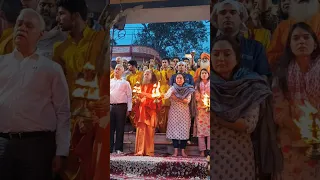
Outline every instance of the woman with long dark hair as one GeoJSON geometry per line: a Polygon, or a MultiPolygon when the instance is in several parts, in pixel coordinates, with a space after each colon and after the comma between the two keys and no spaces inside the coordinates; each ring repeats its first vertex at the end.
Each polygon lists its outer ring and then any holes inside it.
{"type": "Polygon", "coordinates": [[[210,93],[210,75],[208,70],[204,68],[200,72],[200,77],[197,81],[195,86],[196,88],[195,94],[197,105],[197,113],[194,125],[193,135],[198,138],[198,144],[200,152],[202,157],[205,156],[205,151],[209,151],[210,149],[210,114],[207,110],[207,108],[204,103],[206,103],[202,101],[204,101],[206,95],[209,101],[210,93]]]}
{"type": "MultiPolygon", "coordinates": [[[[278,139],[281,146],[284,157],[284,170],[281,175],[282,180],[289,180],[293,179],[298,180],[313,180],[320,179],[320,174],[317,172],[320,167],[319,161],[312,160],[306,156],[306,150],[309,146],[302,139],[300,132],[300,130],[294,122],[294,120],[300,120],[301,117],[309,114],[303,111],[300,107],[310,105],[318,111],[320,110],[320,62],[319,58],[320,52],[319,42],[316,35],[313,31],[310,26],[304,23],[298,23],[293,25],[289,33],[284,54],[280,62],[273,81],[274,102],[275,112],[275,122],[279,125],[278,139]]],[[[314,114],[313,118],[320,118],[319,113],[314,114]]]]}
{"type": "Polygon", "coordinates": [[[266,175],[275,174],[281,172],[281,153],[277,145],[276,138],[276,128],[273,120],[272,103],[272,93],[268,83],[263,77],[257,74],[239,66],[241,60],[239,44],[235,41],[226,36],[215,39],[211,54],[212,67],[211,78],[211,127],[211,144],[212,158],[211,163],[213,179],[218,180],[224,180],[249,179],[247,180],[261,179],[266,175]]]}

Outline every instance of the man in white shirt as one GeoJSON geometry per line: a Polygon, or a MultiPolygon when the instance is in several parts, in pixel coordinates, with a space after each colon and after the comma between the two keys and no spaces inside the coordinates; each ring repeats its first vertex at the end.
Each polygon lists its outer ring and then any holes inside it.
{"type": "Polygon", "coordinates": [[[121,78],[124,71],[124,68],[122,64],[117,64],[114,71],[114,78],[110,80],[110,153],[112,153],[114,148],[118,154],[123,152],[123,146],[124,130],[126,119],[129,115],[129,113],[132,109],[132,90],[129,82],[121,78]],[[116,131],[116,140],[114,143],[114,134],[116,131]]]}
{"type": "Polygon", "coordinates": [[[47,180],[52,179],[53,171],[60,171],[62,158],[68,156],[70,143],[70,108],[68,86],[61,66],[49,59],[37,53],[36,48],[37,43],[42,36],[45,29],[45,23],[42,17],[35,11],[31,9],[25,9],[21,11],[14,29],[14,41],[16,49],[11,53],[0,57],[0,180],[7,180],[17,179],[30,180],[47,180]]]}

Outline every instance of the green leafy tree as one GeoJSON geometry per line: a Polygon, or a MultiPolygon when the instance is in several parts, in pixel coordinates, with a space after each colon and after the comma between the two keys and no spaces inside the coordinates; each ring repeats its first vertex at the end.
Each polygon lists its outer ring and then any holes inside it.
{"type": "Polygon", "coordinates": [[[208,48],[203,49],[203,44],[208,40],[207,36],[211,34],[208,32],[205,24],[201,21],[196,22],[182,22],[160,23],[156,23],[142,24],[143,28],[136,36],[134,43],[134,45],[141,45],[151,47],[158,51],[161,57],[171,57],[176,56],[180,54],[189,54],[192,50],[196,50],[196,60],[204,50],[208,48]]]}

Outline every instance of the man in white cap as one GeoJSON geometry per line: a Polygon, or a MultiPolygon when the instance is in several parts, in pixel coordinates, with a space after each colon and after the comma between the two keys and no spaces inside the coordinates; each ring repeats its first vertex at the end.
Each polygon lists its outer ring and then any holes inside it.
{"type": "Polygon", "coordinates": [[[245,38],[243,35],[247,30],[245,23],[248,18],[248,14],[246,9],[243,4],[237,1],[231,0],[226,0],[216,4],[213,8],[212,17],[212,22],[215,27],[218,28],[217,36],[224,35],[233,37],[237,39],[241,46],[241,66],[247,68],[252,71],[265,76],[270,76],[271,74],[269,70],[269,66],[263,45],[257,41],[245,38]]]}

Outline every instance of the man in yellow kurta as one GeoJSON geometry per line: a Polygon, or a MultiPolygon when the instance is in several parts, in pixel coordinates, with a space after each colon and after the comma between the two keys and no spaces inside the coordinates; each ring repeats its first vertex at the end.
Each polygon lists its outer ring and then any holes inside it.
{"type": "MultiPolygon", "coordinates": [[[[170,88],[169,83],[169,81],[172,75],[175,74],[175,71],[170,68],[169,64],[170,62],[168,58],[164,58],[163,60],[162,58],[162,65],[160,71],[160,92],[161,94],[165,94],[169,89],[170,88]]],[[[160,111],[158,115],[158,125],[159,130],[161,133],[165,133],[166,131],[168,118],[168,114],[170,106],[170,100],[168,99],[163,99],[162,102],[162,106],[160,111]]]]}
{"type": "MultiPolygon", "coordinates": [[[[128,69],[130,72],[130,73],[126,78],[126,79],[130,84],[132,90],[138,81],[141,85],[141,81],[143,73],[137,69],[138,64],[137,63],[135,60],[130,60],[128,63],[128,69]]],[[[135,112],[133,111],[130,112],[129,118],[131,123],[134,128],[136,127],[136,121],[137,121],[135,116],[135,112]]],[[[136,107],[136,103],[135,105],[134,101],[132,107],[134,108],[136,107]]]]}
{"type": "Polygon", "coordinates": [[[143,73],[138,70],[137,67],[138,65],[136,61],[134,60],[130,60],[128,63],[128,69],[130,72],[130,73],[126,78],[127,82],[128,80],[132,89],[133,89],[134,85],[135,87],[136,82],[140,82],[142,77],[143,73]]]}
{"type": "Polygon", "coordinates": [[[187,66],[187,70],[188,74],[190,74],[193,78],[195,74],[195,71],[193,69],[193,64],[195,64],[190,62],[193,61],[187,58],[183,58],[183,62],[185,62],[187,66]]]}
{"type": "Polygon", "coordinates": [[[157,80],[159,81],[161,77],[160,72],[161,71],[157,70],[155,64],[156,64],[155,59],[150,59],[149,68],[150,69],[151,69],[156,76],[157,80]]]}
{"type": "Polygon", "coordinates": [[[318,37],[319,40],[320,36],[320,19],[319,4],[318,0],[310,0],[306,1],[292,0],[290,4],[289,19],[281,22],[277,27],[272,36],[272,40],[271,40],[269,48],[267,49],[267,53],[269,64],[274,68],[278,61],[281,56],[284,52],[290,29],[295,23],[300,22],[304,22],[311,26],[311,27],[318,37]]]}
{"type": "MultiPolygon", "coordinates": [[[[94,66],[96,71],[102,72],[104,55],[105,37],[106,33],[103,31],[94,31],[86,25],[87,13],[87,6],[85,0],[58,0],[57,3],[58,11],[58,15],[57,19],[61,30],[69,32],[68,38],[64,42],[59,42],[54,45],[53,56],[53,60],[59,63],[63,68],[66,75],[71,95],[75,88],[75,82],[83,71],[84,65],[88,63],[94,66]]],[[[84,124],[80,119],[72,119],[73,128],[72,131],[70,154],[68,160],[67,170],[64,175],[66,179],[71,179],[92,180],[94,175],[94,170],[92,167],[92,155],[94,139],[96,134],[92,128],[93,124],[88,123],[84,124]]],[[[73,111],[79,106],[79,102],[71,96],[71,103],[72,101],[71,110],[73,111]]]]}
{"type": "Polygon", "coordinates": [[[11,1],[6,0],[8,1],[3,1],[1,8],[0,24],[2,21],[2,28],[3,28],[0,39],[0,55],[4,55],[13,52],[14,48],[13,37],[13,28],[16,22],[16,20],[19,15],[22,8],[20,1],[21,0],[9,0],[11,1]]]}

